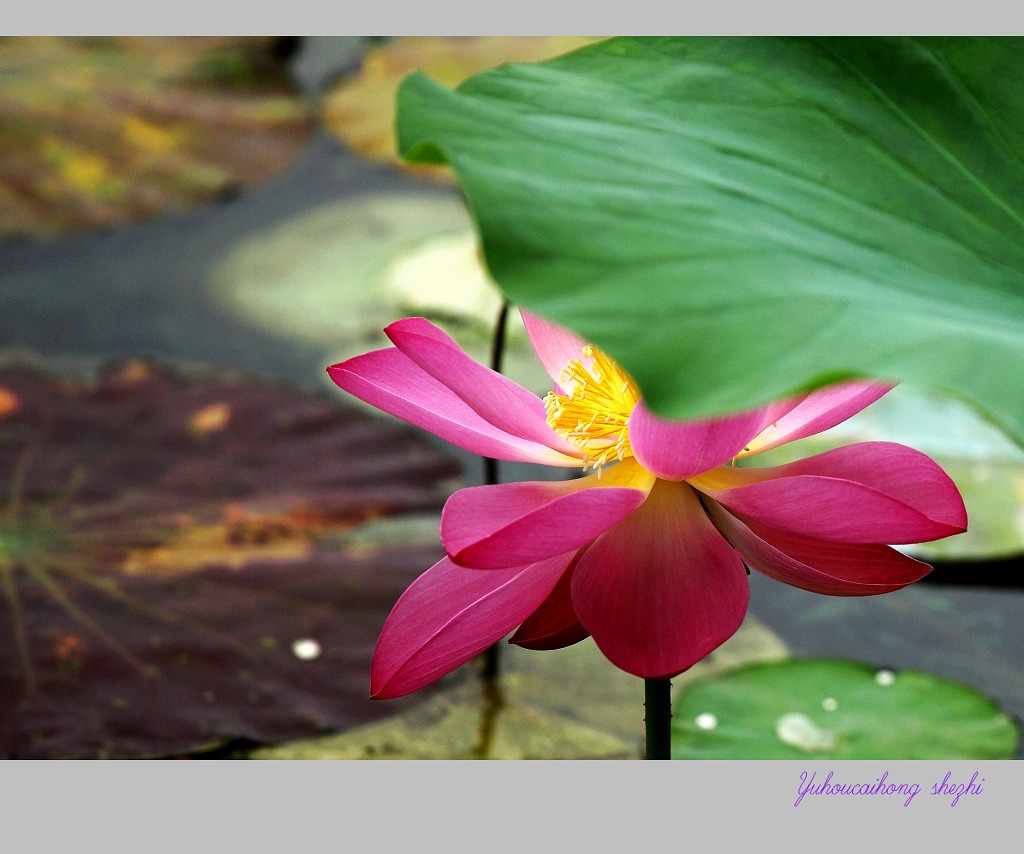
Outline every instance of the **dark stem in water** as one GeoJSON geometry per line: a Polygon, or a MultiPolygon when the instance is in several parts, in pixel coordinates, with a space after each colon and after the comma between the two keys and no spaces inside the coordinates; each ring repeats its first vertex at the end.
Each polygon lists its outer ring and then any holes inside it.
{"type": "Polygon", "coordinates": [[[503,300],[495,326],[492,342],[491,357],[491,366],[493,370],[500,373],[502,370],[506,336],[507,319],[510,308],[509,300],[503,300]]]}
{"type": "MultiPolygon", "coordinates": [[[[491,352],[491,368],[498,373],[502,371],[506,334],[507,317],[511,306],[506,298],[502,303],[494,329],[491,352]]],[[[483,678],[489,682],[495,681],[500,671],[499,652],[499,644],[494,644],[484,652],[483,669],[483,678]]],[[[498,460],[484,457],[483,461],[484,469],[484,483],[488,485],[496,485],[499,481],[498,460]]]]}
{"type": "Polygon", "coordinates": [[[474,756],[479,759],[490,759],[499,714],[504,705],[504,698],[497,679],[492,677],[482,680],[482,706],[476,741],[474,745],[474,756]]]}
{"type": "Polygon", "coordinates": [[[671,759],[671,683],[669,679],[645,679],[645,701],[646,759],[671,759]]]}
{"type": "MultiPolygon", "coordinates": [[[[491,368],[498,373],[502,371],[506,334],[507,318],[510,306],[508,300],[503,300],[494,329],[491,352],[491,368]]],[[[483,461],[484,465],[484,483],[490,485],[499,483],[498,460],[484,457],[483,461]]]]}

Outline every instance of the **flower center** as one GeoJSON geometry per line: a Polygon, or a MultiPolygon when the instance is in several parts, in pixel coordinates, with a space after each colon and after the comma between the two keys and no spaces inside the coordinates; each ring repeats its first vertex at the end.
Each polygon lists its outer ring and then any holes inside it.
{"type": "Polygon", "coordinates": [[[589,344],[583,349],[583,361],[570,361],[561,374],[572,391],[568,396],[551,391],[544,399],[548,423],[555,432],[585,453],[584,468],[600,469],[603,465],[632,455],[628,433],[629,416],[640,398],[633,380],[606,354],[589,344]]]}

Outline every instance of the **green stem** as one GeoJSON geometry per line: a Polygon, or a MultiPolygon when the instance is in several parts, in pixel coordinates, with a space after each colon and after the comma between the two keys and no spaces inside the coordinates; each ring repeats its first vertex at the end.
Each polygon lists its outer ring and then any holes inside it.
{"type": "Polygon", "coordinates": [[[645,701],[646,759],[671,759],[671,682],[667,679],[645,679],[645,701]]]}
{"type": "MultiPolygon", "coordinates": [[[[505,347],[507,319],[510,306],[508,300],[504,298],[497,318],[492,339],[491,358],[491,368],[498,373],[502,372],[503,359],[505,347]]],[[[498,644],[494,644],[484,652],[483,669],[482,676],[486,682],[494,682],[500,673],[499,648],[498,644]]],[[[484,471],[484,483],[488,485],[496,485],[499,481],[498,460],[484,457],[483,461],[484,471]]]]}

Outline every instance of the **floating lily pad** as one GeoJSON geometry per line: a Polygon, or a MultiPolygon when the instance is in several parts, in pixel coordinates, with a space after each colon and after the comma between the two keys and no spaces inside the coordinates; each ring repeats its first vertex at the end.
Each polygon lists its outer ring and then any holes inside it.
{"type": "Polygon", "coordinates": [[[116,365],[91,384],[71,383],[27,367],[0,367],[0,639],[0,756],[41,758],[174,755],[231,742],[268,743],[378,720],[405,706],[375,703],[369,699],[369,662],[384,619],[403,589],[443,554],[436,535],[440,507],[454,485],[460,466],[410,428],[370,416],[344,404],[231,374],[183,374],[141,361],[116,365]]]}
{"type": "Polygon", "coordinates": [[[446,167],[405,165],[398,158],[394,132],[396,109],[396,94],[400,81],[412,71],[423,70],[446,86],[454,87],[475,73],[509,62],[531,62],[550,58],[592,43],[596,38],[564,36],[508,36],[440,37],[399,37],[368,49],[359,72],[342,80],[325,96],[322,111],[326,126],[355,151],[371,159],[395,164],[424,177],[445,181],[452,181],[452,172],[446,167]]]}
{"type": "Polygon", "coordinates": [[[969,559],[976,560],[1008,557],[1024,552],[1024,450],[963,403],[907,385],[900,385],[878,402],[825,433],[777,448],[751,460],[751,465],[777,465],[853,442],[885,440],[900,442],[930,455],[950,474],[963,495],[970,524],[966,532],[934,542],[908,546],[905,550],[925,560],[969,559]]]}
{"type": "MultiPolygon", "coordinates": [[[[493,329],[502,299],[482,264],[465,204],[454,195],[433,193],[367,194],[323,207],[243,242],[218,266],[213,278],[216,295],[226,308],[263,327],[324,346],[326,365],[390,344],[382,329],[400,316],[422,315],[442,325],[475,358],[488,363],[493,329]]],[[[551,384],[533,352],[518,312],[510,313],[504,372],[543,395],[551,384]]]]}
{"type": "Polygon", "coordinates": [[[1014,755],[1019,739],[1018,727],[992,700],[965,685],[911,670],[892,672],[849,661],[800,659],[777,662],[752,664],[688,684],[676,696],[673,713],[673,759],[1009,759],[1014,755]]]}
{"type": "Polygon", "coordinates": [[[311,126],[308,109],[292,90],[278,38],[176,37],[121,38],[25,37],[0,41],[0,236],[44,236],[121,223],[202,204],[272,174],[288,163],[306,142],[311,126]]]}
{"type": "MultiPolygon", "coordinates": [[[[384,284],[388,294],[400,308],[412,314],[451,319],[465,325],[476,324],[481,330],[491,331],[504,299],[488,275],[479,251],[479,240],[469,228],[461,232],[443,235],[424,241],[391,259],[383,272],[384,284]]],[[[525,332],[525,328],[519,323],[515,330],[525,332]]]]}

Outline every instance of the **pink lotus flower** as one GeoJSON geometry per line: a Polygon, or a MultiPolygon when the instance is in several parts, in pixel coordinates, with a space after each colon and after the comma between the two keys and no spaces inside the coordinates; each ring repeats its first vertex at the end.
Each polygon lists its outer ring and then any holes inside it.
{"type": "Polygon", "coordinates": [[[932,569],[889,546],[937,539],[966,530],[966,512],[958,489],[937,464],[916,450],[886,441],[855,444],[776,468],[735,467],[736,460],[831,428],[886,394],[892,384],[853,380],[739,414],[693,422],[666,421],[647,409],[633,381],[608,357],[563,328],[523,312],[533,346],[556,387],[544,400],[468,357],[449,335],[422,318],[403,319],[385,330],[395,347],[371,352],[327,368],[335,384],[364,401],[482,456],[591,470],[579,479],[476,486],[454,493],[443,508],[440,534],[447,556],[421,575],[398,600],[382,631],[371,669],[371,695],[384,699],[408,694],[458,667],[514,630],[510,642],[533,649],[563,648],[590,636],[612,664],[643,678],[671,678],[690,667],[736,633],[747,611],[749,588],[745,564],[788,584],[829,595],[868,595],[893,591],[919,579],[932,569]]]}

